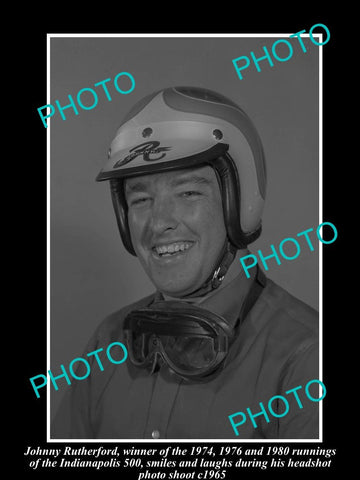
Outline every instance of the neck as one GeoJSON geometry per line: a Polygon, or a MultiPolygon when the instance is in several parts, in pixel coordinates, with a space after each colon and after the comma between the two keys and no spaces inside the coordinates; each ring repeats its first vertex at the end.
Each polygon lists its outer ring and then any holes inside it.
{"type": "Polygon", "coordinates": [[[176,298],[164,295],[159,292],[155,298],[155,302],[162,300],[174,300],[178,302],[191,303],[195,304],[206,310],[209,310],[223,317],[227,322],[229,326],[236,327],[240,319],[242,310],[245,305],[245,302],[251,288],[254,283],[256,274],[252,272],[251,278],[247,278],[245,274],[236,261],[230,267],[227,275],[220,287],[204,295],[191,298],[176,298]]]}
{"type": "MultiPolygon", "coordinates": [[[[237,260],[237,254],[227,271],[223,280],[218,288],[202,293],[200,292],[198,295],[181,297],[181,298],[168,295],[161,292],[161,293],[165,300],[173,300],[186,302],[191,303],[201,303],[215,294],[220,291],[236,278],[239,274],[243,274],[243,270],[241,270],[240,264],[237,260]]],[[[245,249],[243,250],[239,250],[240,257],[246,255],[249,250],[245,249]]]]}

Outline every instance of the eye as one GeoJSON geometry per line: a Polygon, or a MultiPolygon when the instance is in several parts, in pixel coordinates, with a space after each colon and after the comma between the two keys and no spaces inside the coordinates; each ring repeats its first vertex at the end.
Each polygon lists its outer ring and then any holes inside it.
{"type": "Polygon", "coordinates": [[[139,197],[131,199],[130,198],[129,203],[128,201],[130,207],[134,206],[134,207],[138,206],[142,206],[146,204],[150,199],[150,197],[139,197]]]}
{"type": "Polygon", "coordinates": [[[181,193],[182,196],[187,198],[194,197],[202,195],[202,193],[198,191],[186,191],[181,193]]]}

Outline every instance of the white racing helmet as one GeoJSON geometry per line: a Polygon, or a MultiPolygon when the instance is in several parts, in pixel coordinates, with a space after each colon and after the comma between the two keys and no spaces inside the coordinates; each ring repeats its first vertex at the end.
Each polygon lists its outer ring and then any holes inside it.
{"type": "Polygon", "coordinates": [[[97,177],[97,181],[110,180],[112,198],[118,225],[124,246],[132,255],[136,255],[133,246],[128,225],[127,208],[124,191],[124,180],[129,177],[208,165],[214,169],[218,179],[222,197],[224,217],[229,242],[234,249],[244,248],[258,237],[261,231],[261,219],[264,203],[266,187],[266,171],[264,155],[261,140],[253,124],[244,111],[229,99],[213,91],[197,87],[171,87],[154,93],[140,100],[125,117],[112,142],[109,150],[108,161],[97,177]]]}

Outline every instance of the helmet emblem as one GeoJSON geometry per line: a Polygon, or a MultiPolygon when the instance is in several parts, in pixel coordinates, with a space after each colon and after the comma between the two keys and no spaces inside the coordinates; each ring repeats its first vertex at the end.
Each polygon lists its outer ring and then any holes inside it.
{"type": "Polygon", "coordinates": [[[114,164],[113,168],[117,168],[126,164],[133,160],[142,154],[144,161],[156,161],[161,159],[165,156],[167,151],[171,150],[172,147],[168,147],[160,146],[160,141],[150,141],[141,144],[129,150],[130,153],[123,159],[118,161],[114,164]],[[155,158],[153,155],[157,155],[155,158]],[[158,154],[160,153],[160,157],[158,154]]]}

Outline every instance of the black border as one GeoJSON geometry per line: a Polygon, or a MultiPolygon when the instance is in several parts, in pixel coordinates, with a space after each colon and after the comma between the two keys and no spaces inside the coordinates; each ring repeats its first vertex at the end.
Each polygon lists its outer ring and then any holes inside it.
{"type": "MultiPolygon", "coordinates": [[[[265,25],[260,22],[258,13],[247,14],[245,19],[235,4],[227,8],[227,17],[235,16],[240,21],[218,21],[220,6],[216,4],[209,4],[211,22],[188,12],[186,6],[182,7],[181,26],[175,27],[163,17],[151,17],[151,22],[145,21],[142,27],[137,14],[135,21],[121,21],[112,27],[107,20],[104,28],[94,24],[84,25],[83,18],[79,23],[69,14],[71,20],[55,26],[40,18],[32,24],[28,31],[24,31],[28,48],[31,52],[31,75],[27,76],[26,101],[22,108],[24,131],[21,135],[20,142],[32,146],[24,163],[31,162],[32,167],[20,178],[20,190],[13,214],[16,235],[16,266],[13,270],[16,296],[16,307],[21,306],[17,317],[20,321],[19,334],[22,338],[21,369],[20,392],[13,397],[18,406],[15,437],[20,429],[24,444],[19,447],[17,438],[15,448],[16,462],[13,466],[23,472],[39,474],[51,474],[56,471],[46,469],[34,471],[28,468],[23,456],[24,450],[29,446],[49,448],[57,448],[57,443],[46,444],[46,395],[36,400],[29,379],[35,372],[46,372],[46,271],[46,131],[38,117],[37,108],[46,103],[46,33],[197,33],[268,33],[297,32],[318,23],[326,24],[331,33],[331,39],[323,49],[323,219],[336,225],[339,234],[335,243],[323,246],[323,380],[327,388],[327,395],[323,402],[323,443],[304,443],[295,445],[307,447],[321,445],[325,448],[337,448],[337,454],[330,469],[269,469],[268,474],[305,475],[309,472],[319,475],[343,471],[349,464],[348,449],[351,442],[349,429],[345,426],[350,419],[343,413],[353,392],[344,377],[344,370],[349,369],[344,361],[350,333],[345,321],[354,321],[345,311],[352,299],[347,294],[347,275],[342,256],[345,248],[346,214],[344,203],[350,193],[344,191],[348,184],[349,172],[343,164],[350,161],[345,148],[339,147],[339,141],[348,137],[346,121],[349,117],[338,95],[346,91],[343,70],[337,67],[350,46],[342,27],[341,16],[337,14],[333,16],[328,11],[319,13],[305,12],[301,20],[297,14],[290,15],[291,6],[284,7],[289,13],[286,19],[279,18],[273,10],[273,20],[265,16],[268,20],[265,25]]],[[[18,80],[23,89],[23,64],[19,64],[18,80]]],[[[351,403],[347,410],[356,409],[356,403],[351,403]]],[[[237,477],[229,472],[225,479],[237,477]]],[[[104,474],[119,474],[119,469],[104,474]]],[[[299,6],[294,9],[302,10],[306,7],[299,6]]],[[[78,471],[88,474],[87,470],[73,470],[78,471]]],[[[98,444],[83,444],[94,447],[98,444]]],[[[255,448],[258,444],[247,444],[255,448]]],[[[83,443],[75,443],[76,448],[83,443]]],[[[165,444],[157,444],[158,449],[165,444]]]]}

